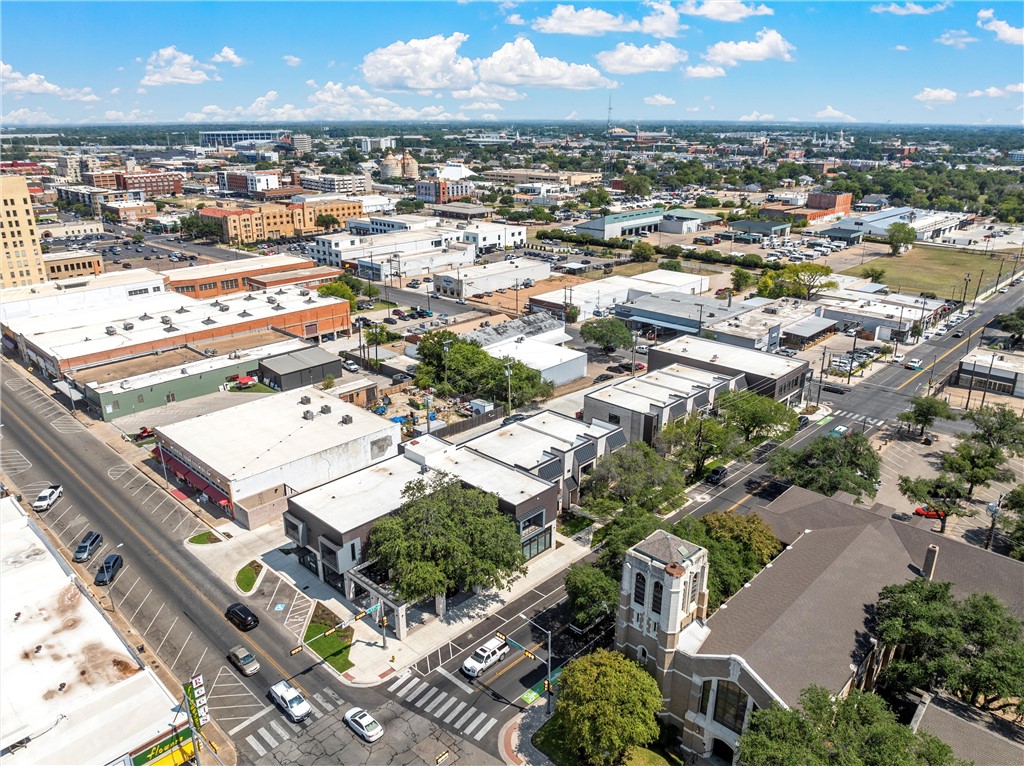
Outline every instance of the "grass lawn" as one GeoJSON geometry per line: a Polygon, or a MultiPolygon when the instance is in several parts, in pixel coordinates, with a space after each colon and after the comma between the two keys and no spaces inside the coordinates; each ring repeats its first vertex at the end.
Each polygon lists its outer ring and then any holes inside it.
{"type": "Polygon", "coordinates": [[[953,297],[954,289],[959,296],[963,293],[965,274],[971,273],[975,280],[970,286],[968,295],[972,295],[980,270],[991,271],[991,275],[986,274],[986,284],[998,273],[998,259],[983,254],[916,246],[912,250],[898,257],[883,256],[868,260],[864,263],[841,272],[848,275],[859,276],[862,269],[869,265],[885,269],[884,282],[894,290],[910,293],[934,292],[941,298],[953,297]]]}
{"type": "MultiPolygon", "coordinates": [[[[533,745],[546,755],[557,766],[585,766],[570,744],[571,738],[562,725],[557,713],[537,731],[532,740],[533,745]]],[[[633,748],[624,760],[624,766],[673,766],[680,763],[676,758],[667,758],[657,750],[646,748],[633,748]]]]}
{"type": "Polygon", "coordinates": [[[208,530],[197,534],[190,538],[189,538],[188,542],[195,544],[212,544],[221,542],[221,538],[216,535],[211,531],[208,530]]]}
{"type": "Polygon", "coordinates": [[[564,514],[562,519],[558,524],[558,532],[566,536],[571,537],[591,525],[594,522],[586,517],[568,514],[564,514]]]}
{"type": "Polygon", "coordinates": [[[318,604],[304,636],[304,641],[308,642],[307,647],[339,672],[345,672],[354,665],[348,658],[354,632],[353,628],[343,628],[328,636],[322,636],[312,641],[309,639],[323,633],[332,627],[340,621],[332,612],[322,605],[318,604]]]}
{"type": "Polygon", "coordinates": [[[390,301],[386,301],[378,298],[370,299],[360,296],[358,300],[372,300],[375,305],[374,309],[357,309],[352,313],[365,313],[369,311],[378,310],[382,308],[394,308],[398,306],[398,304],[390,301]]]}
{"type": "Polygon", "coordinates": [[[229,390],[230,392],[251,393],[277,393],[275,390],[261,383],[256,383],[245,388],[239,388],[236,386],[232,386],[229,390]]]}
{"type": "Polygon", "coordinates": [[[238,571],[235,578],[236,585],[244,592],[249,593],[253,588],[257,578],[262,568],[262,564],[252,560],[251,562],[238,571]]]}
{"type": "MultiPolygon", "coordinates": [[[[626,276],[635,276],[642,273],[658,270],[656,262],[632,262],[623,265],[614,267],[613,271],[613,275],[626,276]]],[[[582,275],[585,278],[593,280],[600,279],[606,277],[604,270],[599,268],[587,272],[582,275]]]]}

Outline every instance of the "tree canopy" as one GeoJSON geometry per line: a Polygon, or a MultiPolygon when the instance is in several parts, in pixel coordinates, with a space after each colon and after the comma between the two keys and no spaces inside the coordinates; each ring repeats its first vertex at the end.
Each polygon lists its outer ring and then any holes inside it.
{"type": "Polygon", "coordinates": [[[748,766],[828,766],[967,766],[955,758],[950,747],[933,735],[914,731],[900,723],[881,697],[853,688],[847,696],[838,697],[829,689],[813,686],[802,690],[799,707],[787,709],[777,705],[752,712],[749,726],[739,739],[739,759],[748,766]]]}
{"type": "Polygon", "coordinates": [[[632,348],[634,337],[623,321],[614,317],[606,317],[584,321],[580,327],[581,338],[602,348],[632,348]]]}
{"type": "Polygon", "coordinates": [[[1000,329],[1009,334],[1009,344],[1010,348],[1020,345],[1024,338],[1024,306],[1019,306],[1011,312],[999,315],[1000,329]]]}
{"type": "Polygon", "coordinates": [[[778,271],[766,271],[758,282],[758,294],[764,297],[775,298],[787,296],[795,297],[805,300],[812,300],[825,290],[837,287],[839,282],[831,278],[832,269],[825,265],[814,263],[799,263],[787,265],[778,271]]]}
{"type": "Polygon", "coordinates": [[[910,408],[898,414],[897,419],[902,422],[920,427],[920,435],[924,434],[926,428],[931,427],[937,419],[954,419],[954,414],[947,401],[931,396],[917,396],[912,398],[910,408]]]}
{"type": "Polygon", "coordinates": [[[911,477],[907,475],[900,475],[898,479],[898,489],[906,498],[939,514],[942,531],[944,534],[948,517],[952,515],[971,515],[968,511],[961,507],[960,502],[968,497],[967,485],[959,476],[943,473],[935,477],[911,477]]]}
{"type": "Polygon", "coordinates": [[[886,231],[886,238],[890,249],[890,253],[893,257],[899,255],[904,246],[913,244],[917,238],[917,233],[915,229],[908,224],[900,222],[895,222],[888,227],[886,231]]]}
{"type": "Polygon", "coordinates": [[[397,512],[378,521],[370,531],[370,557],[376,557],[385,570],[392,573],[394,590],[403,599],[412,602],[456,589],[467,589],[475,586],[504,588],[526,570],[519,534],[513,522],[499,510],[497,496],[464,486],[456,477],[440,472],[428,478],[419,478],[406,485],[403,494],[405,501],[397,512]]]}
{"type": "Polygon", "coordinates": [[[844,491],[857,496],[863,495],[874,496],[880,476],[881,459],[878,453],[863,434],[852,432],[842,437],[824,435],[815,439],[802,449],[781,448],[773,452],[768,462],[769,471],[779,479],[830,497],[838,491],[844,491]]]}
{"type": "Polygon", "coordinates": [[[974,429],[966,438],[971,441],[996,449],[1001,449],[1010,455],[1024,455],[1024,418],[1018,415],[1004,405],[987,405],[969,411],[962,417],[973,424],[974,429]]]}
{"type": "Polygon", "coordinates": [[[668,499],[676,496],[683,488],[682,477],[672,464],[643,441],[631,442],[620,449],[601,458],[583,484],[584,494],[612,498],[623,504],[631,503],[652,511],[668,499]]]}
{"type": "Polygon", "coordinates": [[[660,434],[656,445],[659,451],[666,453],[694,478],[703,478],[707,464],[715,458],[727,460],[744,452],[745,447],[741,444],[742,436],[733,425],[700,413],[692,413],[667,425],[660,434]]]}
{"type": "Polygon", "coordinates": [[[734,427],[747,442],[764,437],[776,435],[782,438],[796,431],[798,420],[796,413],[784,403],[767,396],[763,396],[746,391],[727,391],[718,396],[715,404],[723,414],[725,423],[734,427]]]}
{"type": "Polygon", "coordinates": [[[322,296],[340,298],[349,302],[351,309],[355,310],[357,303],[356,296],[352,289],[345,283],[341,281],[337,281],[321,285],[317,289],[318,294],[322,296]]]}
{"type": "Polygon", "coordinates": [[[631,747],[646,745],[657,738],[659,731],[657,716],[662,708],[662,694],[655,679],[639,665],[618,652],[599,649],[592,653],[582,655],[567,664],[560,678],[556,709],[568,737],[588,763],[610,766],[620,762],[631,747]]]}
{"type": "Polygon", "coordinates": [[[741,292],[756,284],[757,279],[754,274],[740,267],[736,267],[731,273],[731,284],[734,291],[741,292]]]}
{"type": "Polygon", "coordinates": [[[633,244],[631,251],[632,257],[634,261],[649,262],[656,260],[657,256],[657,252],[653,245],[642,241],[638,241],[633,244]]]}
{"type": "Polygon", "coordinates": [[[606,615],[611,614],[616,607],[618,595],[618,581],[593,564],[578,563],[571,566],[567,572],[565,582],[565,588],[573,621],[581,626],[586,626],[606,615]]]}

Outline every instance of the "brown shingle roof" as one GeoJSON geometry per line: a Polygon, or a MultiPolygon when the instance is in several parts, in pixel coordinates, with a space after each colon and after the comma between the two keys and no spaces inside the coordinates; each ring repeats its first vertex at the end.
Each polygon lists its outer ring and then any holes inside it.
{"type": "Polygon", "coordinates": [[[973,761],[978,766],[1019,766],[1024,763],[1024,728],[948,697],[936,696],[928,704],[918,722],[917,729],[938,737],[951,747],[955,756],[960,759],[973,761]]]}

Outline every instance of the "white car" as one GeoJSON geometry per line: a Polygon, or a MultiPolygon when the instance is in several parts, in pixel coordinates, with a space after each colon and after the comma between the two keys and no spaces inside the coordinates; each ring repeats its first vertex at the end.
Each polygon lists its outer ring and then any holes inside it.
{"type": "Polygon", "coordinates": [[[645,345],[637,345],[635,349],[636,353],[641,354],[648,354],[649,350],[649,346],[645,345]]]}
{"type": "Polygon", "coordinates": [[[905,354],[900,353],[893,355],[892,360],[895,363],[899,364],[903,363],[906,358],[905,354]]]}
{"type": "Polygon", "coordinates": [[[312,708],[299,691],[286,680],[282,680],[270,688],[270,694],[272,698],[285,712],[293,722],[298,723],[309,717],[312,712],[312,708]]]}
{"type": "Polygon", "coordinates": [[[48,488],[40,492],[36,499],[32,504],[32,509],[36,511],[47,511],[59,500],[63,493],[62,485],[50,485],[48,488]]]}
{"type": "Polygon", "coordinates": [[[384,729],[366,710],[356,707],[349,710],[344,716],[344,721],[356,734],[367,742],[375,742],[384,735],[384,729]]]}

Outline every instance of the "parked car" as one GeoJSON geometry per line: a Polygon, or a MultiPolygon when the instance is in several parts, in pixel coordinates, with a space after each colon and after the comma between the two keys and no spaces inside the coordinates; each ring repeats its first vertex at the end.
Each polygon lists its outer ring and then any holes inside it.
{"type": "Polygon", "coordinates": [[[36,499],[32,504],[32,509],[38,512],[47,511],[59,500],[63,493],[62,485],[52,484],[39,493],[36,499]]]}
{"type": "Polygon", "coordinates": [[[229,660],[236,666],[243,676],[252,676],[260,670],[260,664],[252,652],[247,648],[241,645],[232,648],[229,653],[229,660]]]}
{"type": "Polygon", "coordinates": [[[615,375],[608,373],[602,373],[595,378],[595,383],[600,383],[615,379],[615,375]]]}
{"type": "Polygon", "coordinates": [[[312,714],[312,707],[299,691],[286,680],[282,680],[270,688],[270,696],[285,712],[294,723],[302,722],[312,714]]]}
{"type": "Polygon", "coordinates": [[[351,709],[344,715],[343,719],[348,726],[361,738],[367,742],[371,743],[380,739],[384,733],[384,728],[363,708],[356,707],[351,709]]]}
{"type": "Polygon", "coordinates": [[[117,554],[112,554],[107,556],[101,565],[95,577],[94,584],[98,586],[107,586],[112,585],[123,566],[123,557],[117,554]]]}
{"type": "Polygon", "coordinates": [[[237,602],[230,605],[225,612],[225,617],[241,631],[246,632],[256,628],[259,624],[259,619],[255,613],[247,606],[237,602]]]}
{"type": "Polygon", "coordinates": [[[649,351],[649,346],[645,345],[637,345],[635,349],[636,353],[646,355],[649,351]]]}
{"type": "Polygon", "coordinates": [[[913,358],[908,361],[905,365],[906,369],[917,370],[921,370],[923,365],[922,359],[913,358]]]}
{"type": "Polygon", "coordinates": [[[398,320],[394,317],[389,316],[384,318],[383,322],[390,325],[398,325],[398,320]]]}
{"type": "Polygon", "coordinates": [[[709,472],[705,479],[706,483],[713,485],[718,485],[728,476],[728,470],[726,466],[717,466],[709,472]]]}
{"type": "Polygon", "coordinates": [[[103,542],[103,537],[100,533],[90,530],[84,536],[76,548],[73,557],[73,561],[77,563],[85,563],[99,550],[103,542]]]}
{"type": "Polygon", "coordinates": [[[360,367],[355,361],[351,360],[346,360],[342,362],[342,367],[347,371],[354,373],[360,372],[360,367]]]}
{"type": "Polygon", "coordinates": [[[797,430],[801,430],[808,426],[811,422],[809,417],[805,415],[800,415],[798,418],[797,430]]]}
{"type": "Polygon", "coordinates": [[[528,416],[522,413],[516,413],[504,418],[501,425],[506,426],[515,423],[521,422],[527,419],[528,416]]]}
{"type": "Polygon", "coordinates": [[[906,357],[905,354],[900,353],[893,355],[892,360],[894,363],[901,364],[905,361],[906,357]]]}
{"type": "Polygon", "coordinates": [[[917,516],[933,519],[939,519],[943,518],[945,514],[941,511],[933,509],[926,505],[916,508],[914,512],[917,516]]]}
{"type": "Polygon", "coordinates": [[[476,678],[507,655],[510,649],[508,644],[503,640],[495,637],[478,647],[474,653],[464,661],[461,669],[464,674],[471,678],[476,678]]]}

